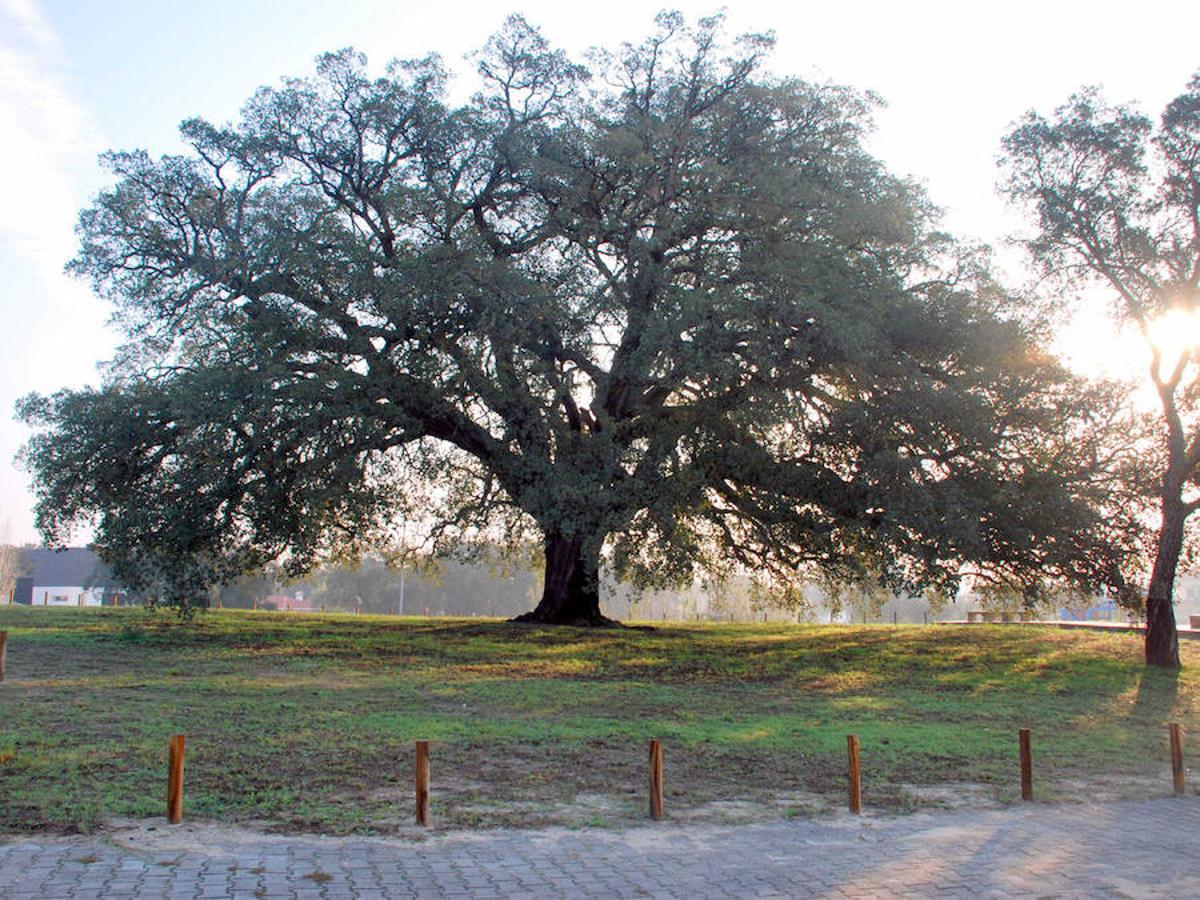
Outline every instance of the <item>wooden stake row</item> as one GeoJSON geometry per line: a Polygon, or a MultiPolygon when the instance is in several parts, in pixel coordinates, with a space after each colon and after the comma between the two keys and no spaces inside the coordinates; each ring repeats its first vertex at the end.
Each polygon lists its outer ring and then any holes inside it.
{"type": "MultiPolygon", "coordinates": [[[[415,780],[416,822],[423,827],[427,827],[429,823],[430,788],[429,740],[417,740],[415,744],[415,780]]],[[[663,756],[661,740],[652,738],[649,742],[650,817],[656,821],[664,819],[664,789],[663,756]]]]}
{"type": "MultiPolygon", "coordinates": [[[[170,823],[177,824],[182,821],[185,735],[173,735],[169,742],[167,816],[170,823]]],[[[430,741],[418,739],[415,743],[415,816],[417,824],[428,828],[430,820],[430,741]]],[[[657,821],[664,819],[664,794],[663,753],[661,740],[649,740],[649,810],[651,818],[657,821]]],[[[859,739],[855,734],[846,737],[848,762],[848,808],[851,813],[858,814],[862,811],[861,757],[859,739]]],[[[1033,801],[1031,729],[1019,729],[1021,797],[1025,801],[1033,801]]],[[[1173,722],[1169,726],[1170,748],[1174,793],[1179,796],[1185,793],[1181,726],[1173,722]]],[[[0,679],[3,671],[3,653],[5,632],[0,631],[0,679]]]]}
{"type": "MultiPolygon", "coordinates": [[[[847,738],[848,770],[848,808],[851,813],[860,813],[862,807],[860,749],[858,737],[850,734],[847,738]]],[[[1022,801],[1033,801],[1033,775],[1031,737],[1031,729],[1019,729],[1020,779],[1022,801]]],[[[1185,789],[1181,726],[1173,722],[1169,727],[1171,761],[1174,795],[1184,795],[1185,789]]]]}
{"type": "MultiPolygon", "coordinates": [[[[1174,795],[1184,795],[1185,785],[1181,726],[1177,723],[1171,723],[1168,727],[1169,735],[1173,788],[1174,795]]],[[[1029,729],[1019,729],[1021,776],[1021,793],[1023,801],[1033,801],[1031,733],[1029,729]]]]}

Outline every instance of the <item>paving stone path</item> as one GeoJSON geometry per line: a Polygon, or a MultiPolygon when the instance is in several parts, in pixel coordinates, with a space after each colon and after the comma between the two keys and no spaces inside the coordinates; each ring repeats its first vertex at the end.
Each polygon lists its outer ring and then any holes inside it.
{"type": "Polygon", "coordinates": [[[143,823],[97,837],[0,837],[0,898],[190,898],[533,897],[1006,896],[1200,897],[1200,797],[1072,806],[1031,805],[1002,810],[925,813],[900,817],[837,817],[734,827],[655,825],[619,831],[561,829],[434,834],[425,839],[282,837],[186,823],[174,828],[143,823]]]}

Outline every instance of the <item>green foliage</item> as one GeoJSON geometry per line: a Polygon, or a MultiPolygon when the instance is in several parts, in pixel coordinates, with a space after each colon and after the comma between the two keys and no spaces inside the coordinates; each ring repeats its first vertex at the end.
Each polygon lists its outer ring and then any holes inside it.
{"type": "Polygon", "coordinates": [[[595,58],[592,71],[571,61],[517,16],[480,53],[480,92],[464,106],[449,106],[437,57],[393,63],[376,79],[350,50],[321,57],[315,77],[256,92],[236,125],[184,122],[188,155],[107,154],[116,183],[82,214],[75,270],[116,303],[130,339],[101,388],[26,399],[21,415],[44,430],[25,451],[38,483],[40,528],[58,541],[80,520],[95,521],[98,549],[128,583],[156,583],[171,601],[192,604],[210,584],[278,560],[290,574],[394,540],[400,521],[425,530],[433,549],[483,536],[524,548],[538,535],[567,547],[557,590],[594,595],[601,551],[619,574],[647,585],[689,581],[697,567],[747,574],[784,592],[804,569],[911,589],[951,585],[963,566],[1029,586],[1043,578],[1116,583],[1134,523],[1110,499],[1103,443],[1115,398],[1076,382],[1036,347],[1019,302],[991,279],[986,258],[939,233],[928,200],[864,151],[874,99],[846,88],[771,77],[762,66],[771,40],[751,34],[726,47],[716,18],[692,26],[667,13],[647,40],[595,58]]]}

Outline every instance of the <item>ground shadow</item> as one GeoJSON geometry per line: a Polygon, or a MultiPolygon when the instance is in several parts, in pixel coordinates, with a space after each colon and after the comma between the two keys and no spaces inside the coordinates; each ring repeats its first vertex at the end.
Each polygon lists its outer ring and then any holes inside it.
{"type": "Polygon", "coordinates": [[[1179,691],[1180,671],[1176,669],[1163,669],[1149,666],[1140,675],[1133,705],[1131,709],[1131,719],[1149,724],[1160,724],[1170,721],[1175,712],[1179,691]]]}

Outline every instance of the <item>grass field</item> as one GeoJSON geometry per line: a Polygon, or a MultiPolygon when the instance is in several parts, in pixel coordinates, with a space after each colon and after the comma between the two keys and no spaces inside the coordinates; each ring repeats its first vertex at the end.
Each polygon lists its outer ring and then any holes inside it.
{"type": "MultiPolygon", "coordinates": [[[[0,629],[8,629],[8,679],[0,685],[0,832],[93,829],[112,819],[163,815],[167,737],[187,733],[186,816],[284,830],[392,832],[411,828],[413,739],[432,739],[434,824],[447,828],[558,824],[579,827],[632,824],[646,818],[646,739],[662,738],[666,760],[667,814],[677,820],[731,821],[814,814],[845,803],[845,734],[861,737],[866,808],[896,810],[935,805],[1008,803],[1018,799],[1017,728],[1033,728],[1037,799],[1051,801],[1104,796],[1157,796],[1171,792],[1165,723],[1175,721],[1200,736],[1200,647],[1186,641],[1181,677],[1142,668],[1138,637],[1015,626],[953,627],[706,625],[588,631],[537,628],[490,621],[227,612],[210,612],[185,625],[169,614],[138,610],[38,609],[0,607],[0,629]]],[[[1190,757],[1200,759],[1200,744],[1185,738],[1190,757]]]]}

